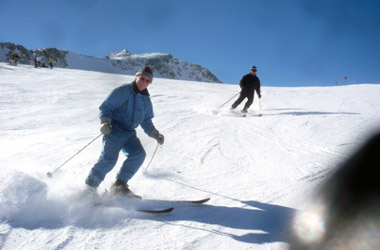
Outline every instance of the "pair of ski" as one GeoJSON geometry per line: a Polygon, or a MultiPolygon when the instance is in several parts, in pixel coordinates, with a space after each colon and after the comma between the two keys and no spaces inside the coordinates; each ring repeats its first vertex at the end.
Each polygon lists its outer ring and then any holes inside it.
{"type": "Polygon", "coordinates": [[[249,116],[260,117],[263,115],[261,113],[251,114],[247,112],[238,112],[233,110],[230,112],[238,117],[245,117],[249,116]]]}
{"type": "MultiPolygon", "coordinates": [[[[173,206],[165,208],[151,209],[143,209],[124,206],[120,205],[115,205],[111,203],[113,202],[109,202],[109,200],[99,202],[95,203],[96,206],[113,207],[119,207],[128,210],[132,210],[138,212],[156,214],[162,214],[169,213],[174,210],[173,206]]],[[[209,201],[210,199],[211,198],[207,198],[198,200],[171,200],[153,199],[133,198],[126,198],[129,199],[134,199],[139,201],[152,202],[170,203],[179,204],[185,204],[192,205],[203,204],[209,201]]]]}

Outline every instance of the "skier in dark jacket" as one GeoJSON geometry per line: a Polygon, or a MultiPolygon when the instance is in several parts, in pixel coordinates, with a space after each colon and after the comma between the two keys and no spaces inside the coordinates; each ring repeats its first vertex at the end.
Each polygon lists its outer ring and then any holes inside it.
{"type": "Polygon", "coordinates": [[[11,59],[11,64],[15,65],[16,67],[17,65],[17,63],[19,59],[19,57],[17,53],[13,53],[15,54],[12,54],[11,59]]]}
{"type": "Polygon", "coordinates": [[[147,66],[145,66],[136,73],[135,80],[129,84],[124,84],[113,90],[99,107],[100,111],[99,117],[101,122],[101,131],[104,135],[102,152],[97,162],[93,167],[85,181],[90,188],[90,192],[96,192],[96,189],[104,179],[107,173],[111,171],[115,165],[121,150],[127,157],[116,177],[116,181],[111,185],[111,195],[137,197],[129,188],[127,183],[134,175],[143,163],[146,155],[139,139],[137,138],[135,129],[140,125],[146,134],[155,139],[160,144],[164,144],[164,136],[158,132],[152,122],[153,114],[153,108],[147,88],[153,79],[153,71],[147,66]]]}
{"type": "Polygon", "coordinates": [[[249,108],[253,102],[254,98],[254,92],[256,91],[257,94],[260,99],[261,97],[260,85],[260,81],[259,79],[256,75],[257,70],[256,66],[252,66],[251,71],[249,74],[244,75],[240,81],[239,85],[241,89],[241,91],[238,99],[232,104],[231,109],[232,110],[234,110],[245,98],[249,98],[248,99],[242,111],[243,113],[247,113],[249,108]]]}

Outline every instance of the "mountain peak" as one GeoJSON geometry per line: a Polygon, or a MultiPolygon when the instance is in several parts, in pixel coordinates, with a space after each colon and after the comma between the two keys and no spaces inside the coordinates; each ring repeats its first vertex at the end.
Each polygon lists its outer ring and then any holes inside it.
{"type": "Polygon", "coordinates": [[[131,54],[128,50],[124,49],[119,51],[111,53],[107,56],[108,59],[121,60],[125,58],[130,56],[132,53],[131,54]]]}

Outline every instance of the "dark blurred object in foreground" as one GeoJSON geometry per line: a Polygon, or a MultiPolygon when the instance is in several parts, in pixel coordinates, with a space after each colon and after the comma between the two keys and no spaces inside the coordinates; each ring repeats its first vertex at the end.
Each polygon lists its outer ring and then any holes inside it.
{"type": "Polygon", "coordinates": [[[377,134],[368,141],[360,150],[355,153],[342,165],[338,167],[336,172],[326,181],[306,210],[297,215],[293,223],[294,232],[290,240],[290,249],[294,250],[303,249],[316,249],[320,250],[329,249],[340,249],[344,250],[353,249],[357,250],[364,249],[380,249],[380,176],[379,172],[380,168],[380,134],[377,134]]]}

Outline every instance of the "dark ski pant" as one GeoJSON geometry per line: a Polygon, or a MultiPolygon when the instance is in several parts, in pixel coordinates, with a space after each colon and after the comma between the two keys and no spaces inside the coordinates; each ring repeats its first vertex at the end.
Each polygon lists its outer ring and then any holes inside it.
{"type": "Polygon", "coordinates": [[[231,108],[235,109],[245,98],[248,98],[247,102],[245,104],[244,108],[247,109],[252,105],[254,98],[254,89],[242,89],[238,98],[232,105],[231,108]]]}
{"type": "Polygon", "coordinates": [[[145,151],[142,146],[140,140],[136,137],[136,133],[134,132],[125,137],[123,136],[119,137],[112,134],[112,133],[106,136],[105,140],[103,140],[103,146],[101,154],[98,160],[91,170],[85,182],[92,187],[97,188],[104,179],[107,173],[111,171],[116,164],[120,151],[122,151],[127,158],[124,162],[116,177],[126,183],[133,177],[143,163],[145,159],[146,155],[145,151]]]}

